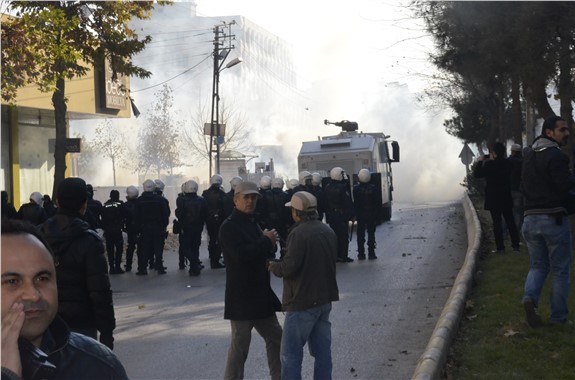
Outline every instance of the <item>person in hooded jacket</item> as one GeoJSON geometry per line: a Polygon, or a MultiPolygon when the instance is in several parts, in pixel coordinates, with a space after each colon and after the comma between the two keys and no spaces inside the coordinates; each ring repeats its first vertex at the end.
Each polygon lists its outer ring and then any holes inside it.
{"type": "Polygon", "coordinates": [[[28,222],[34,225],[38,225],[42,223],[47,219],[47,215],[43,207],[43,197],[41,193],[37,192],[32,192],[29,198],[30,202],[23,205],[19,209],[17,214],[17,218],[28,222]]]}
{"type": "Polygon", "coordinates": [[[116,326],[111,287],[108,274],[107,264],[103,242],[99,235],[82,219],[87,207],[87,189],[85,181],[80,178],[66,178],[58,186],[57,193],[58,209],[57,214],[40,226],[40,230],[45,237],[54,252],[56,265],[58,296],[58,312],[72,331],[86,335],[96,339],[99,331],[99,341],[112,349],[114,340],[113,331],[116,326]]]}

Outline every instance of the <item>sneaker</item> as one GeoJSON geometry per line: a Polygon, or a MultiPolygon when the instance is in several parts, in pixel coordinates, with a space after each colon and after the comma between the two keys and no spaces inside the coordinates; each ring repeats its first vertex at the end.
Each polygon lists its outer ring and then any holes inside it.
{"type": "Polygon", "coordinates": [[[530,327],[535,328],[541,327],[543,324],[541,318],[538,313],[537,308],[531,299],[528,298],[522,302],[525,311],[526,317],[527,322],[530,327]]]}
{"type": "Polygon", "coordinates": [[[366,258],[365,254],[358,254],[357,258],[359,259],[357,260],[365,260],[366,258]]]}

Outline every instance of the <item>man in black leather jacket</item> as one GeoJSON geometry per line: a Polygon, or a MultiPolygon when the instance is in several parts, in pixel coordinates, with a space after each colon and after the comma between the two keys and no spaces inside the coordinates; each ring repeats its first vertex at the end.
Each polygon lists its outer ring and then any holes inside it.
{"type": "Polygon", "coordinates": [[[103,241],[99,236],[82,218],[87,206],[87,193],[85,180],[79,178],[65,178],[58,187],[57,196],[59,206],[57,214],[53,217],[48,219],[40,228],[54,252],[57,263],[59,306],[59,314],[73,331],[84,334],[96,339],[99,331],[99,340],[111,349],[113,348],[115,321],[111,285],[110,285],[103,241]]]}
{"type": "Polygon", "coordinates": [[[259,195],[257,185],[252,182],[242,182],[236,186],[234,199],[235,207],[231,216],[226,219],[220,229],[219,238],[226,264],[226,282],[224,318],[231,321],[232,338],[228,354],[224,379],[244,379],[244,363],[248,356],[252,328],[256,329],[266,342],[266,349],[271,378],[275,380],[279,380],[281,375],[280,349],[282,330],[276,315],[281,308],[281,303],[270,285],[270,276],[266,266],[267,260],[274,258],[278,236],[275,230],[261,230],[255,219],[256,202],[259,195]]]}
{"type": "Polygon", "coordinates": [[[4,221],[1,227],[2,263],[2,304],[1,308],[2,324],[2,380],[39,379],[128,379],[127,375],[123,366],[111,350],[100,343],[83,335],[71,332],[58,314],[58,297],[56,271],[53,257],[48,244],[40,233],[34,227],[18,221],[4,221]]]}

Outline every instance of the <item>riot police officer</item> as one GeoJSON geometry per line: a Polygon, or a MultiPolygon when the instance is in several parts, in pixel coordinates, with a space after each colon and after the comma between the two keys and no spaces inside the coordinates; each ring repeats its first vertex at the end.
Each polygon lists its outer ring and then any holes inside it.
{"type": "Polygon", "coordinates": [[[122,231],[124,227],[126,218],[126,212],[123,203],[120,199],[120,194],[118,190],[110,190],[110,199],[104,203],[101,213],[101,226],[104,232],[110,274],[121,274],[125,272],[121,267],[121,262],[123,250],[123,236],[122,231]]]}
{"type": "Polygon", "coordinates": [[[312,172],[311,188],[309,192],[315,196],[317,200],[317,204],[318,218],[321,222],[322,219],[323,221],[325,204],[324,198],[324,194],[322,188],[322,177],[320,173],[314,172],[313,174],[312,172]]]}
{"type": "MultiPolygon", "coordinates": [[[[164,192],[165,186],[164,182],[157,178],[154,182],[156,187],[155,188],[154,193],[161,197],[167,205],[168,215],[168,220],[171,213],[171,208],[170,210],[169,200],[164,196],[164,192]]],[[[154,263],[156,255],[153,255],[150,259],[150,269],[156,269],[159,267],[154,263]]],[[[167,229],[164,235],[164,239],[161,245],[161,252],[163,252],[166,240],[168,236],[168,232],[167,229]]],[[[167,268],[162,265],[163,270],[167,269],[167,268]]]]}
{"type": "Polygon", "coordinates": [[[234,204],[233,200],[235,192],[235,188],[239,183],[244,182],[242,178],[238,176],[234,176],[230,181],[230,184],[231,188],[229,192],[227,192],[224,198],[224,215],[223,219],[225,219],[230,216],[234,208],[234,204]]]}
{"type": "Polygon", "coordinates": [[[377,216],[377,205],[379,201],[377,189],[375,185],[370,183],[371,177],[371,172],[367,169],[361,169],[358,174],[359,183],[353,187],[353,195],[355,214],[357,222],[357,240],[358,260],[365,260],[365,233],[367,229],[367,235],[368,257],[370,260],[377,259],[375,252],[376,243],[375,239],[375,235],[377,216]]]}
{"type": "Polygon", "coordinates": [[[123,204],[126,212],[125,229],[127,236],[127,243],[126,256],[125,271],[129,272],[132,269],[133,257],[136,250],[139,234],[138,229],[138,222],[136,218],[136,207],[139,191],[137,187],[133,186],[128,186],[126,189],[126,202],[123,204]]]}
{"type": "Polygon", "coordinates": [[[344,171],[341,167],[333,167],[330,172],[330,181],[326,186],[324,191],[325,195],[325,209],[327,222],[337,235],[338,239],[338,257],[336,261],[346,263],[354,261],[348,256],[349,240],[349,233],[348,229],[349,221],[354,218],[353,204],[348,186],[348,181],[344,171]]]}
{"type": "Polygon", "coordinates": [[[224,218],[224,203],[225,193],[221,188],[223,180],[220,174],[214,174],[210,179],[210,187],[202,192],[202,196],[207,205],[207,215],[206,226],[209,238],[208,249],[211,269],[226,268],[220,261],[222,251],[218,239],[219,230],[224,218]]]}
{"type": "Polygon", "coordinates": [[[294,193],[300,191],[306,191],[311,193],[312,189],[312,181],[313,177],[311,173],[308,171],[303,171],[299,173],[299,183],[294,189],[294,193]]]}
{"type": "Polygon", "coordinates": [[[267,204],[267,224],[266,228],[270,230],[274,229],[278,232],[280,245],[280,258],[283,258],[285,251],[288,232],[288,226],[291,225],[289,219],[291,219],[291,209],[285,207],[285,204],[290,201],[287,194],[283,189],[284,185],[284,180],[280,177],[272,178],[271,190],[266,193],[267,198],[263,199],[267,204]]]}
{"type": "Polygon", "coordinates": [[[176,218],[177,217],[181,228],[180,233],[181,240],[180,241],[182,251],[188,260],[190,267],[188,272],[190,276],[199,276],[202,268],[199,258],[199,248],[201,244],[201,236],[205,222],[210,219],[207,203],[204,198],[197,195],[198,185],[195,181],[189,180],[182,185],[182,189],[183,195],[177,198],[176,218]]]}
{"type": "Polygon", "coordinates": [[[267,228],[268,222],[268,203],[272,197],[271,190],[271,177],[266,175],[265,175],[260,178],[259,184],[259,188],[260,200],[257,202],[255,215],[257,223],[259,224],[262,230],[267,228]]]}
{"type": "Polygon", "coordinates": [[[286,185],[287,189],[286,192],[290,200],[293,194],[299,183],[299,182],[297,179],[293,178],[288,180],[286,185]]]}
{"type": "Polygon", "coordinates": [[[136,206],[136,219],[139,223],[140,240],[138,244],[140,248],[138,260],[138,270],[137,275],[147,275],[147,267],[151,256],[155,256],[155,268],[158,274],[166,274],[163,264],[163,247],[168,224],[169,224],[169,211],[168,206],[164,198],[155,193],[156,185],[153,180],[147,179],[143,184],[144,191],[138,199],[136,206]]]}

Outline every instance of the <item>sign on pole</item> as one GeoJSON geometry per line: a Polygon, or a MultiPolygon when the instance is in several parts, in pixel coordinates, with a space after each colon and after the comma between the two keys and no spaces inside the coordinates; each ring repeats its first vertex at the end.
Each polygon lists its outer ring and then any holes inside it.
{"type": "Polygon", "coordinates": [[[213,136],[225,136],[226,126],[226,124],[218,124],[216,128],[212,131],[212,123],[204,123],[204,135],[213,136]]]}

